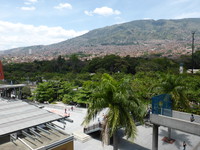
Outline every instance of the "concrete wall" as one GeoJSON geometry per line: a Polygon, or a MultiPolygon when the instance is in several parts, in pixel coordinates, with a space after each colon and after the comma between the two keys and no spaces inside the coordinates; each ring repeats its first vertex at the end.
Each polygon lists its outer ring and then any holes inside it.
{"type": "MultiPolygon", "coordinates": [[[[172,111],[172,114],[173,118],[176,118],[188,121],[190,121],[190,118],[191,114],[177,111],[172,111]]],[[[195,121],[194,122],[200,123],[200,116],[198,115],[194,115],[195,121]]]]}
{"type": "Polygon", "coordinates": [[[189,133],[200,136],[200,124],[195,122],[190,122],[189,120],[187,121],[175,118],[159,115],[153,114],[152,114],[151,113],[150,118],[151,123],[158,125],[164,126],[167,127],[178,130],[189,133]]]}

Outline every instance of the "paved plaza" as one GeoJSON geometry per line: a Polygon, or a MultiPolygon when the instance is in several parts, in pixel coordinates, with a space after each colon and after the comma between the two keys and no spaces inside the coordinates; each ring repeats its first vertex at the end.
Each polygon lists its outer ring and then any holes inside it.
{"type": "MultiPolygon", "coordinates": [[[[70,113],[70,118],[74,121],[73,123],[67,122],[65,129],[66,132],[75,136],[75,138],[74,146],[75,150],[111,150],[113,149],[112,145],[106,146],[107,145],[102,145],[99,134],[92,134],[92,137],[87,137],[87,135],[84,135],[86,136],[86,140],[82,140],[78,138],[76,138],[78,135],[83,136],[84,136],[83,129],[83,125],[82,127],[81,124],[86,114],[87,110],[83,108],[76,108],[75,106],[73,111],[72,111],[69,106],[60,103],[60,104],[51,105],[47,105],[46,104],[45,109],[50,110],[54,109],[55,110],[59,110],[57,111],[64,112],[67,108],[67,113],[70,113]]],[[[171,137],[176,141],[172,144],[170,144],[162,141],[163,137],[167,136],[168,135],[167,130],[168,132],[168,129],[164,127],[159,127],[159,141],[158,139],[159,146],[159,150],[183,150],[183,141],[185,141],[187,145],[186,150],[200,150],[200,137],[172,129],[172,132],[171,137]]],[[[141,125],[137,127],[138,131],[137,136],[133,143],[128,140],[124,137],[123,138],[123,133],[122,129],[119,133],[120,136],[121,134],[121,138],[119,138],[119,149],[122,150],[151,150],[152,146],[152,127],[150,126],[141,125]]],[[[94,123],[98,121],[94,120],[94,123]]],[[[61,122],[60,125],[62,126],[61,122]]]]}

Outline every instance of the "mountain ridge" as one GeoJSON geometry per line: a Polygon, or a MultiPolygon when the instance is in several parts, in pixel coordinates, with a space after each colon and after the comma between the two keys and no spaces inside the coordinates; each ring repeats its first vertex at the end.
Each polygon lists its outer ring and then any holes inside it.
{"type": "MultiPolygon", "coordinates": [[[[143,55],[146,53],[148,54],[152,51],[160,53],[160,49],[166,49],[166,51],[174,51],[175,48],[179,50],[179,46],[183,51],[187,51],[189,49],[189,45],[191,42],[191,32],[196,31],[197,34],[200,30],[200,18],[188,18],[186,19],[175,19],[143,20],[138,20],[114,25],[92,30],[85,34],[80,36],[57,43],[49,45],[39,45],[26,47],[16,48],[4,51],[4,56],[12,55],[13,56],[23,57],[28,56],[28,52],[31,48],[32,52],[32,55],[38,54],[49,57],[53,57],[59,55],[66,55],[72,53],[82,52],[90,54],[96,52],[98,56],[100,52],[108,54],[111,53],[117,54],[121,52],[123,53],[123,47],[127,54],[133,52],[135,56],[143,55]],[[147,51],[148,47],[151,51],[147,51]],[[134,52],[138,51],[138,55],[134,52]],[[171,45],[174,44],[174,47],[171,45]]],[[[200,38],[197,36],[195,40],[197,47],[200,43],[200,38]]],[[[189,52],[184,52],[184,54],[187,53],[189,52]]],[[[166,52],[161,52],[162,53],[166,52]]]]}

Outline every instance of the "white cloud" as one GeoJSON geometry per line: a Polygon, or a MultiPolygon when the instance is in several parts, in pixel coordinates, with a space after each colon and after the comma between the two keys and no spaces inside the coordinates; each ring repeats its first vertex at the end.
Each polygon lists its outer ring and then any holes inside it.
{"type": "Polygon", "coordinates": [[[67,8],[68,9],[72,9],[72,5],[68,3],[61,3],[53,8],[61,10],[67,8]]]}
{"type": "Polygon", "coordinates": [[[85,14],[89,16],[93,16],[93,12],[89,11],[91,12],[87,11],[84,11],[85,14]]]}
{"type": "Polygon", "coordinates": [[[173,18],[176,19],[189,18],[199,18],[200,16],[200,12],[192,12],[190,13],[183,13],[179,15],[178,15],[175,17],[173,18]]]}
{"type": "Polygon", "coordinates": [[[103,16],[118,15],[122,13],[118,10],[114,10],[111,8],[104,6],[105,7],[97,8],[96,8],[92,11],[84,11],[85,14],[91,16],[93,16],[93,14],[103,15],[103,16]]]}
{"type": "Polygon", "coordinates": [[[88,32],[89,31],[83,31],[67,30],[61,27],[55,27],[41,26],[37,26],[29,25],[18,23],[14,23],[2,21],[0,21],[0,50],[10,49],[10,48],[27,46],[36,45],[45,45],[63,41],[68,39],[74,37],[81,35],[88,32]]]}
{"type": "Polygon", "coordinates": [[[24,2],[25,5],[31,5],[33,3],[28,2],[24,2]]]}
{"type": "Polygon", "coordinates": [[[38,2],[38,0],[25,0],[24,4],[26,5],[30,5],[34,3],[38,2]]]}
{"type": "Polygon", "coordinates": [[[32,7],[22,7],[19,9],[27,11],[32,11],[36,9],[34,6],[30,6],[32,7]]]}
{"type": "MultiPolygon", "coordinates": [[[[25,0],[24,4],[26,5],[30,5],[29,6],[39,1],[37,0],[25,0]]],[[[35,10],[35,7],[31,6],[33,7],[21,7],[22,10],[35,10]]]]}
{"type": "Polygon", "coordinates": [[[190,1],[191,0],[172,0],[171,4],[174,5],[181,4],[182,3],[186,3],[190,1]]]}
{"type": "Polygon", "coordinates": [[[33,3],[38,2],[38,0],[27,0],[25,1],[33,3]]]}

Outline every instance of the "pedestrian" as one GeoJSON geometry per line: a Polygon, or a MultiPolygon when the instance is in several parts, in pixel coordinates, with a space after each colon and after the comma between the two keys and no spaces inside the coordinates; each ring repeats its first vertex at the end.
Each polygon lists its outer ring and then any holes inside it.
{"type": "Polygon", "coordinates": [[[183,143],[183,150],[186,150],[186,145],[187,147],[185,140],[183,143]]]}
{"type": "Polygon", "coordinates": [[[71,111],[73,111],[73,106],[71,106],[71,111]]]}
{"type": "Polygon", "coordinates": [[[151,110],[150,106],[147,111],[147,119],[149,122],[151,110]]]}
{"type": "Polygon", "coordinates": [[[65,107],[65,112],[66,114],[67,110],[65,107]]]}
{"type": "Polygon", "coordinates": [[[194,116],[192,113],[190,119],[191,122],[195,121],[194,116]]]}

